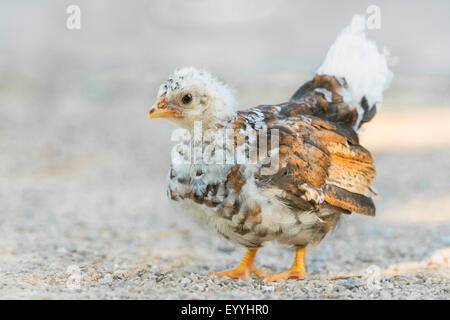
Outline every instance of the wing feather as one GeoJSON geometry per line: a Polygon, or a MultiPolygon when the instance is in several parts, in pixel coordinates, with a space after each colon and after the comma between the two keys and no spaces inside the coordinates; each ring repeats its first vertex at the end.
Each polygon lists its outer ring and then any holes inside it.
{"type": "MultiPolygon", "coordinates": [[[[371,154],[360,145],[356,134],[353,129],[321,118],[306,114],[295,116],[282,116],[283,112],[273,115],[269,113],[277,113],[277,108],[264,106],[264,117],[272,120],[267,127],[268,131],[275,129],[279,129],[279,162],[280,170],[275,174],[268,176],[256,175],[257,182],[268,187],[280,189],[281,193],[280,199],[290,206],[302,210],[312,210],[330,206],[341,208],[345,212],[354,212],[369,215],[375,215],[375,207],[371,198],[366,195],[370,193],[370,185],[375,176],[375,171],[371,154]],[[317,196],[310,196],[316,192],[317,196]]],[[[236,122],[242,125],[246,122],[242,119],[236,122]]],[[[289,107],[289,103],[282,106],[289,107]]],[[[240,113],[245,115],[245,111],[240,113]]]]}

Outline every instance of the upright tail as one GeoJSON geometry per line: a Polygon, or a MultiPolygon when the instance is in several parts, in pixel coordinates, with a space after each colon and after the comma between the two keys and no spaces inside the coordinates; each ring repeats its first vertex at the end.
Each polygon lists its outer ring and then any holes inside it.
{"type": "Polygon", "coordinates": [[[365,20],[363,16],[355,15],[350,25],[343,29],[329,50],[323,63],[319,68],[314,79],[306,84],[296,92],[290,101],[298,102],[302,95],[308,92],[319,94],[329,102],[323,113],[331,112],[339,117],[338,121],[351,122],[354,129],[358,129],[363,123],[371,120],[382,103],[382,92],[388,88],[393,77],[392,71],[388,68],[386,56],[379,52],[375,42],[367,39],[365,33],[365,20]]]}

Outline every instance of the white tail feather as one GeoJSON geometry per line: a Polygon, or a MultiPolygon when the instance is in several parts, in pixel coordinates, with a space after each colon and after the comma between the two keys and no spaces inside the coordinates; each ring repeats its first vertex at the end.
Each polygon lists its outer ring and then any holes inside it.
{"type": "Polygon", "coordinates": [[[316,73],[336,76],[345,78],[348,85],[348,92],[344,96],[345,101],[357,108],[359,117],[355,126],[357,129],[365,112],[360,104],[363,97],[366,97],[369,107],[380,107],[382,100],[382,92],[387,89],[393,77],[392,71],[388,68],[386,56],[379,52],[374,41],[367,39],[365,33],[365,20],[363,16],[355,15],[352,19],[352,23],[343,30],[329,50],[325,60],[316,73]]]}

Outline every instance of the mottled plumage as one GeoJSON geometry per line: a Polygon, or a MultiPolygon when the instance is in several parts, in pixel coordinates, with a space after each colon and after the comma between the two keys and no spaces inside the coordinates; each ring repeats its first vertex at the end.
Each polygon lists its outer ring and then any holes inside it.
{"type": "MultiPolygon", "coordinates": [[[[323,76],[316,76],[314,81],[323,86],[318,88],[333,92],[333,101],[341,101],[339,113],[330,114],[325,111],[333,107],[332,103],[324,103],[322,93],[317,92],[318,87],[312,86],[304,91],[304,95],[290,102],[274,106],[261,106],[237,113],[231,120],[219,126],[233,128],[235,136],[245,136],[247,128],[258,129],[266,128],[269,134],[272,129],[277,129],[279,134],[279,169],[274,175],[260,175],[261,166],[249,164],[221,165],[172,165],[169,178],[168,194],[172,200],[182,202],[184,206],[195,211],[197,216],[203,221],[208,221],[225,237],[248,247],[260,247],[264,241],[274,240],[293,245],[305,245],[319,241],[335,226],[341,214],[354,212],[369,215],[375,215],[375,208],[370,196],[370,182],[375,176],[375,171],[370,153],[360,145],[356,133],[347,122],[336,122],[337,118],[350,119],[353,112],[336,92],[338,83],[333,77],[323,76]],[[273,216],[279,217],[274,221],[273,216]]],[[[186,142],[182,142],[178,151],[181,158],[189,151],[186,142]]],[[[235,148],[238,148],[237,141],[246,139],[237,138],[235,148]]],[[[202,148],[208,147],[208,141],[202,148]]]]}
{"type": "Polygon", "coordinates": [[[169,117],[187,130],[173,151],[168,181],[168,197],[181,205],[183,212],[190,212],[200,221],[210,226],[227,239],[251,249],[237,269],[218,274],[233,277],[255,273],[262,274],[251,264],[256,251],[267,240],[297,246],[297,256],[291,269],[280,274],[266,276],[267,281],[282,278],[300,278],[304,273],[304,248],[323,239],[326,234],[335,227],[341,215],[355,213],[371,216],[375,215],[371,184],[376,174],[371,153],[360,145],[356,130],[373,118],[382,99],[382,92],[389,84],[392,74],[387,67],[385,57],[378,53],[376,46],[365,38],[363,17],[355,16],[351,25],[344,30],[330,50],[324,63],[313,78],[298,89],[288,102],[275,105],[263,105],[241,111],[234,111],[235,100],[224,85],[207,73],[190,68],[178,71],[161,85],[158,102],[149,112],[150,117],[169,117]],[[256,161],[239,162],[238,159],[252,159],[251,150],[255,150],[256,161]],[[263,141],[255,132],[267,133],[267,139],[263,141]],[[267,173],[275,160],[277,170],[267,173]],[[194,124],[199,121],[203,124],[199,130],[194,124]],[[266,142],[268,153],[261,153],[266,142]],[[375,59],[376,66],[367,65],[375,59]],[[353,61],[343,61],[349,55],[353,61]],[[197,134],[198,141],[191,140],[197,134]],[[224,161],[230,157],[233,161],[224,161]]]}

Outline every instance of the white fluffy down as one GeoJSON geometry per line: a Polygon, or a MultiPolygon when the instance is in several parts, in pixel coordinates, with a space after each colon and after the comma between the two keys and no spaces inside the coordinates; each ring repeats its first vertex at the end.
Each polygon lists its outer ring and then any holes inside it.
{"type": "MultiPolygon", "coordinates": [[[[370,108],[374,105],[377,107],[381,104],[383,91],[389,86],[394,74],[388,67],[386,56],[379,52],[375,42],[366,38],[365,29],[365,20],[363,16],[355,15],[350,25],[343,29],[335,42],[331,47],[328,52],[325,60],[318,70],[316,74],[323,74],[344,77],[349,87],[350,95],[347,99],[350,104],[361,109],[360,103],[363,96],[367,98],[370,108]]],[[[362,117],[362,111],[358,110],[360,117],[362,117]]]]}

